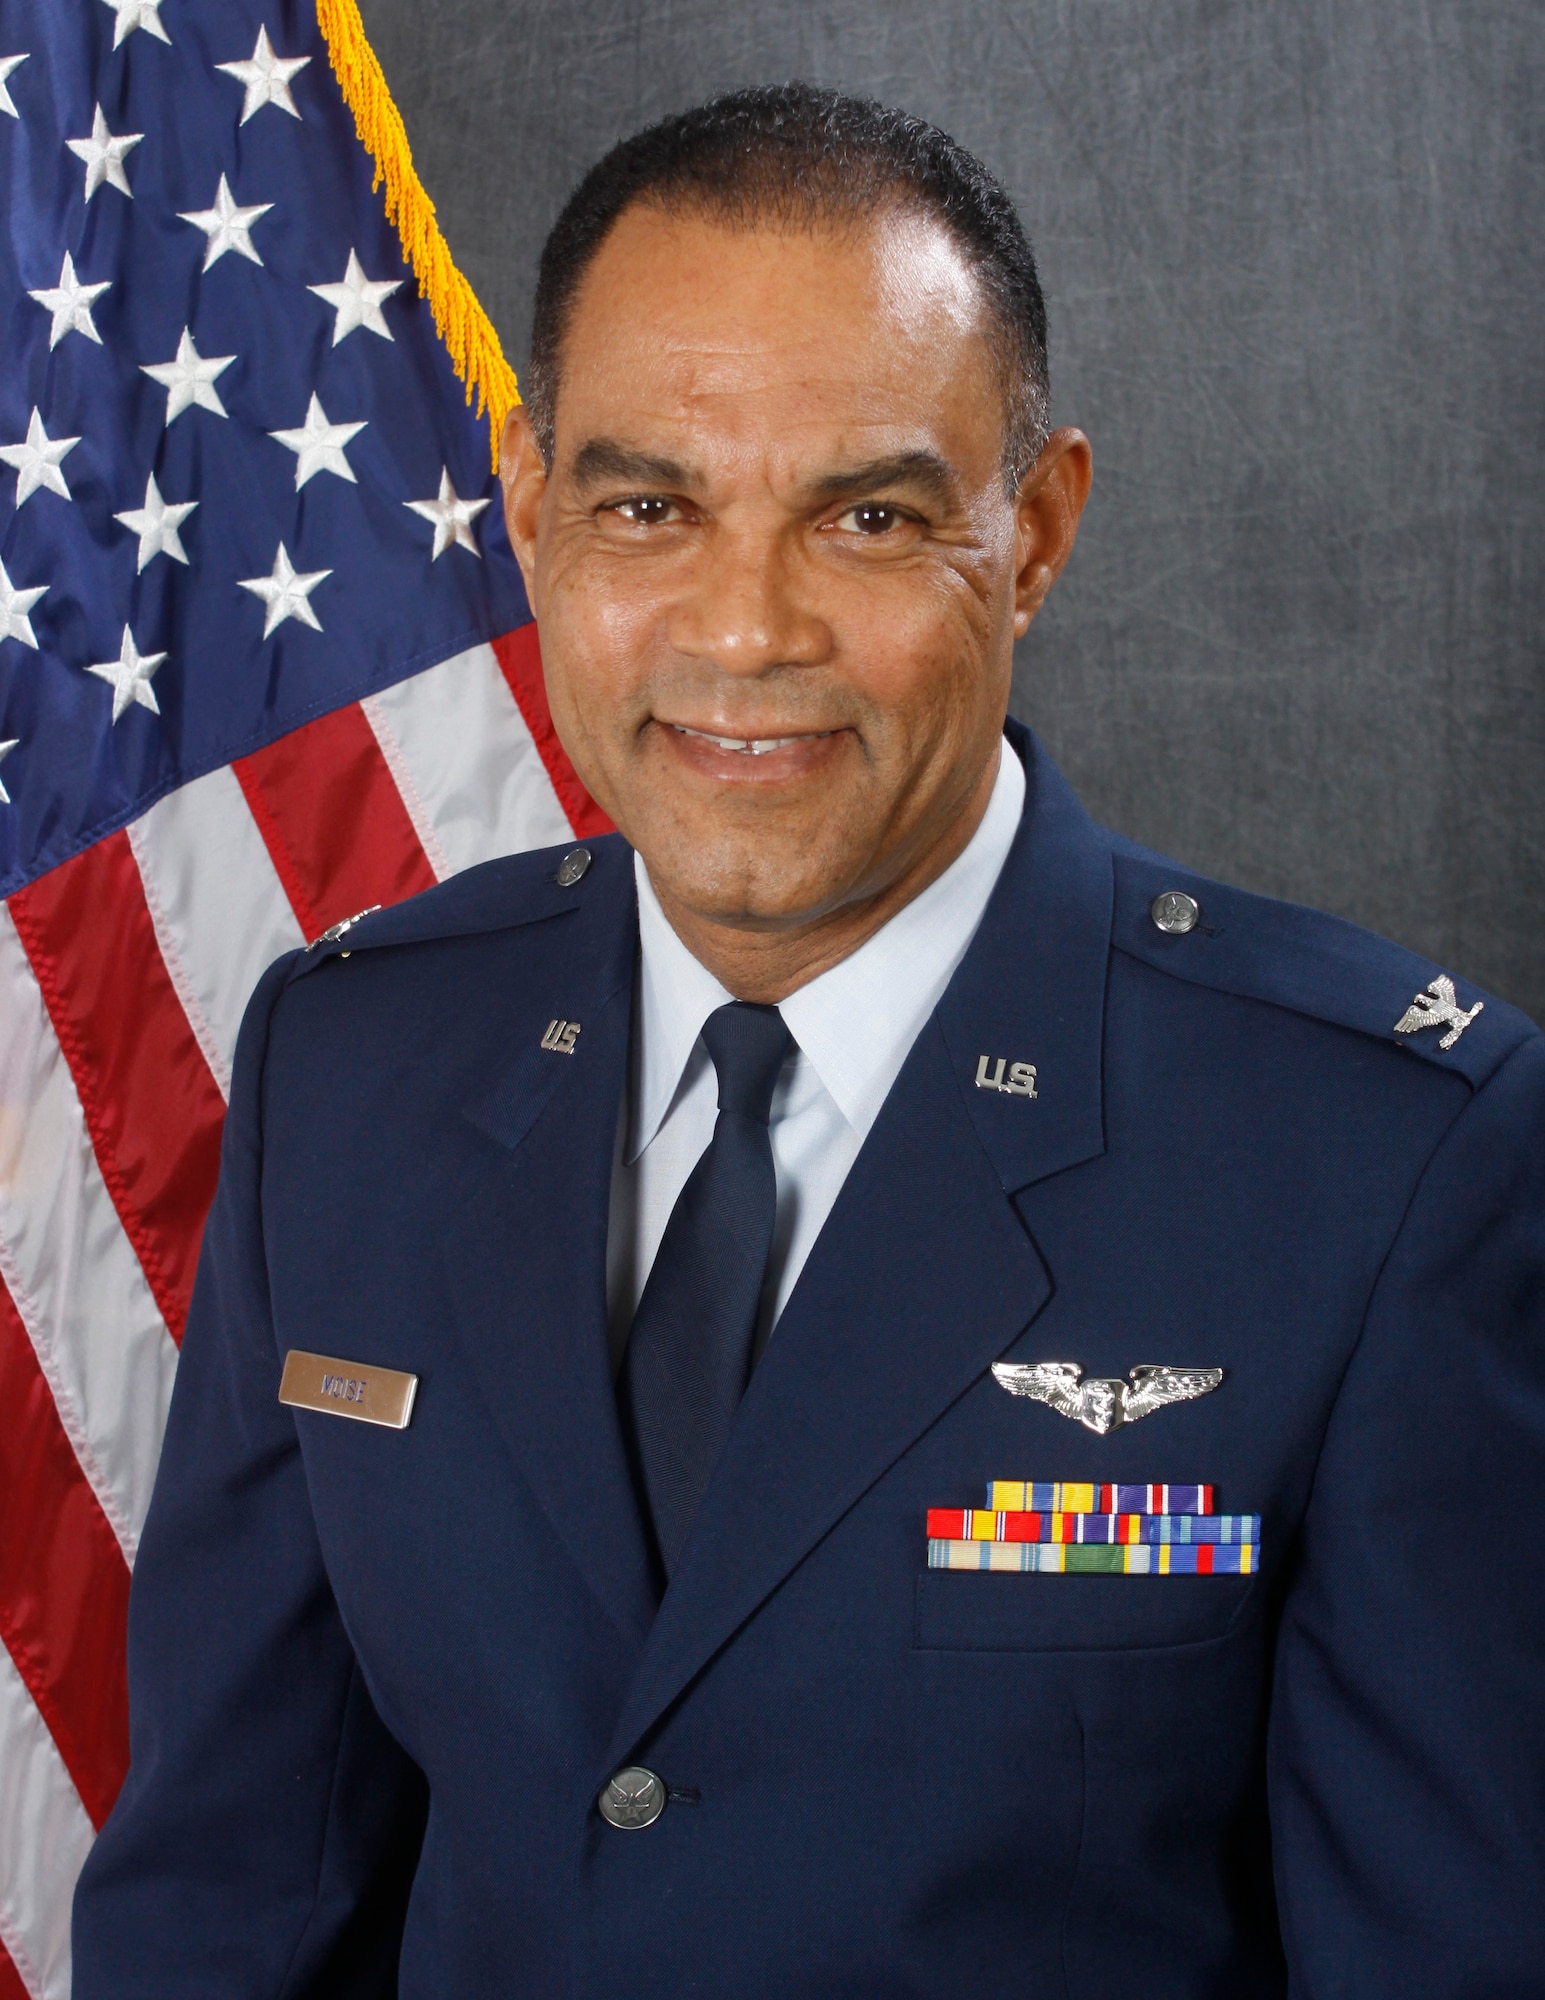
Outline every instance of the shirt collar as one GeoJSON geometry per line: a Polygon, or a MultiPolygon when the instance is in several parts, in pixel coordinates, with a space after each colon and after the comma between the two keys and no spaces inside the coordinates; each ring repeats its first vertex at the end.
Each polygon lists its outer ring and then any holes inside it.
{"type": "Polygon", "coordinates": [[[708,1014],[734,998],[681,942],[660,905],[641,855],[635,851],[634,862],[638,895],[641,960],[638,1021],[640,1031],[634,1042],[634,1116],[625,1154],[630,1165],[650,1144],[669,1110],[708,1014]]]}
{"type": "MultiPolygon", "coordinates": [[[[867,1135],[917,1035],[935,1009],[979,924],[1017,831],[1026,795],[1025,772],[1018,756],[1004,744],[996,781],[981,823],[956,861],[857,950],[789,996],[780,1007],[791,1034],[844,1117],[860,1138],[867,1135]]],[[[635,1115],[626,1153],[630,1163],[649,1145],[670,1109],[707,1016],[734,997],[686,948],[663,913],[640,854],[635,853],[641,947],[639,1039],[635,1046],[635,1115]]]]}

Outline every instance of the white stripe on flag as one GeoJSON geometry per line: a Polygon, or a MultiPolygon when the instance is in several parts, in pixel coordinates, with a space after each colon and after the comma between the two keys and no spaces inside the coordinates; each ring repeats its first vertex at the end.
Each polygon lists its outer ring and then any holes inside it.
{"type": "Polygon", "coordinates": [[[0,1154],[0,1265],[87,1479],[131,1564],[148,1505],[176,1366],[176,1351],[100,1174],[70,1073],[8,910],[0,910],[0,1154]]]}
{"type": "Polygon", "coordinates": [[[154,876],[147,872],[144,836],[137,825],[131,824],[124,830],[137,868],[146,908],[167,976],[180,1003],[189,1026],[220,1093],[228,1103],[231,1084],[230,1065],[222,1053],[183,960],[177,938],[159,896],[154,876]]]}
{"type": "Polygon", "coordinates": [[[242,1014],[256,982],[273,958],[306,942],[233,770],[223,767],[165,796],[127,830],[164,958],[222,1094],[229,1096],[231,1064],[242,1014]]]}
{"type": "Polygon", "coordinates": [[[7,1650],[0,1645],[0,1865],[0,1936],[33,2000],[70,2000],[70,1917],[74,1886],[93,1841],[93,1828],[49,1732],[7,1650]]]}
{"type": "Polygon", "coordinates": [[[365,697],[358,704],[373,734],[426,859],[437,881],[442,881],[454,872],[436,831],[432,815],[418,788],[409,760],[379,697],[365,697]]]}
{"type": "Polygon", "coordinates": [[[491,647],[484,643],[369,698],[362,704],[401,789],[405,771],[415,797],[403,797],[437,876],[502,855],[558,844],[572,839],[572,831],[491,647]],[[414,798],[439,851],[432,847],[414,807],[414,798]],[[395,744],[395,758],[385,745],[388,735],[395,744]]]}

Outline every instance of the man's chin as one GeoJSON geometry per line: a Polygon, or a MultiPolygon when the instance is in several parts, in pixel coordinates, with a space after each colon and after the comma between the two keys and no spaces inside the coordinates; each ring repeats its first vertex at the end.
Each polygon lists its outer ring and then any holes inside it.
{"type": "Polygon", "coordinates": [[[790,932],[810,927],[853,899],[852,856],[843,857],[844,865],[823,868],[812,852],[812,841],[765,837],[750,844],[742,838],[716,841],[706,834],[698,840],[662,853],[640,845],[650,878],[668,915],[725,930],[764,933],[790,932]]]}

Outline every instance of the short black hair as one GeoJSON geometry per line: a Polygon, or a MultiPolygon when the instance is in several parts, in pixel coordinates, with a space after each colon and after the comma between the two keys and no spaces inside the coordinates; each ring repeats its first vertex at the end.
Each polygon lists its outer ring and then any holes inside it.
{"type": "Polygon", "coordinates": [[[1005,476],[1012,491],[1044,445],[1050,424],[1045,306],[1031,247],[1009,194],[995,176],[944,132],[922,119],[872,101],[794,82],[739,89],[662,120],[617,144],[585,175],[566,203],[543,247],[536,290],[526,404],[540,449],[551,466],[561,346],[574,299],[588,267],[621,213],[636,202],[676,211],[699,211],[734,228],[849,226],[889,209],[915,212],[940,223],[969,263],[989,310],[1006,406],[1005,476]]]}

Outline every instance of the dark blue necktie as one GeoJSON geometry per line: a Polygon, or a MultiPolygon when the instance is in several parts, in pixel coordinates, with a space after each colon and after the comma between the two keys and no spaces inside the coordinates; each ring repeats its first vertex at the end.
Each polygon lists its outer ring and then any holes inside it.
{"type": "Polygon", "coordinates": [[[701,1033],[718,1075],[718,1114],[711,1142],[697,1163],[674,1206],[631,1325],[618,1387],[666,1577],[670,1577],[747,1385],[776,1208],[776,1183],[768,1123],[772,1094],[792,1040],[777,1008],[737,1002],[722,1006],[707,1019],[701,1033]]]}

